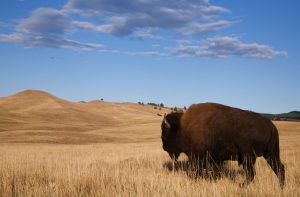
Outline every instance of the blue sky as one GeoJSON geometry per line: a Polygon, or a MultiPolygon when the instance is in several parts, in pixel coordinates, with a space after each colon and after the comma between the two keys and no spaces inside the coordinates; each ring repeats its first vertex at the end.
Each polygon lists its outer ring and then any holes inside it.
{"type": "Polygon", "coordinates": [[[300,5],[299,0],[247,1],[169,0],[162,1],[154,0],[50,0],[8,0],[2,2],[0,8],[0,96],[6,96],[27,89],[40,89],[71,101],[90,100],[103,98],[108,101],[139,102],[137,101],[162,103],[169,106],[188,106],[193,103],[206,102],[215,102],[260,112],[277,113],[300,110],[300,76],[299,58],[300,13],[298,9],[300,5]]]}

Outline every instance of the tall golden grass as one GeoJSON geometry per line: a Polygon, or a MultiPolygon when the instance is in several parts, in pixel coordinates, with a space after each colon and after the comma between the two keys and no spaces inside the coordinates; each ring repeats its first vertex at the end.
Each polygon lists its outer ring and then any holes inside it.
{"type": "Polygon", "coordinates": [[[0,99],[0,197],[13,196],[27,197],[38,196],[62,197],[87,196],[225,196],[300,196],[300,167],[298,167],[300,159],[300,122],[275,122],[280,132],[281,152],[282,160],[286,167],[286,187],[281,191],[277,178],[262,157],[258,159],[255,167],[257,174],[253,183],[245,187],[238,186],[244,181],[245,175],[243,170],[234,162],[227,162],[225,166],[220,179],[214,180],[193,176],[194,172],[187,169],[184,155],[180,157],[180,165],[176,165],[176,170],[172,170],[173,166],[167,154],[163,151],[160,139],[160,125],[163,113],[168,113],[169,109],[155,109],[151,106],[145,106],[129,103],[110,103],[95,101],[84,103],[75,103],[60,99],[46,92],[29,90],[0,99]]]}
{"type": "MultiPolygon", "coordinates": [[[[170,161],[167,155],[162,149],[160,139],[154,142],[146,141],[131,143],[119,143],[115,142],[80,145],[5,143],[0,144],[0,196],[18,196],[22,197],[33,196],[59,196],[63,197],[72,196],[184,196],[300,196],[300,123],[286,122],[277,122],[276,124],[280,131],[281,149],[282,160],[286,167],[286,186],[281,190],[277,178],[263,158],[258,158],[256,165],[256,175],[254,182],[242,188],[238,185],[244,181],[244,171],[234,162],[228,162],[220,179],[214,180],[193,177],[188,175],[184,168],[174,171],[167,169],[170,161]]],[[[185,161],[185,157],[181,156],[180,160],[185,161]]]]}

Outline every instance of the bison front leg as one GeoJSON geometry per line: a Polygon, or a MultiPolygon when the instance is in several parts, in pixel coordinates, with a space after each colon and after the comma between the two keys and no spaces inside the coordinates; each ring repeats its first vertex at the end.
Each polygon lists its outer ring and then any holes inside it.
{"type": "Polygon", "coordinates": [[[222,161],[214,160],[213,162],[212,160],[211,167],[212,172],[211,174],[213,179],[216,180],[221,178],[222,173],[224,170],[224,161],[222,161]]]}
{"type": "Polygon", "coordinates": [[[247,185],[251,182],[253,181],[255,174],[255,169],[254,165],[255,167],[256,157],[254,156],[244,156],[242,164],[244,171],[245,169],[246,175],[246,179],[242,185],[243,186],[247,185]]]}
{"type": "Polygon", "coordinates": [[[189,170],[188,172],[189,176],[196,178],[199,177],[205,177],[206,171],[206,165],[205,160],[201,154],[201,156],[197,154],[193,154],[189,155],[189,170]]]}
{"type": "Polygon", "coordinates": [[[190,169],[195,173],[197,177],[199,176],[203,178],[207,178],[216,180],[217,179],[221,177],[221,170],[223,166],[223,161],[221,160],[214,159],[211,154],[207,153],[208,154],[200,155],[192,155],[189,157],[190,165],[190,169]]]}

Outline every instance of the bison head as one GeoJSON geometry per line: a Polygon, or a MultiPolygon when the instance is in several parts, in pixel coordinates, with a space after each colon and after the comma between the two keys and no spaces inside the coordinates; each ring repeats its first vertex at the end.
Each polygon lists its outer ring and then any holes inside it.
{"type": "Polygon", "coordinates": [[[163,149],[167,152],[171,158],[177,160],[181,152],[179,146],[179,135],[180,123],[180,119],[183,113],[171,113],[169,114],[164,116],[164,118],[161,125],[162,133],[161,137],[163,145],[163,149]]]}

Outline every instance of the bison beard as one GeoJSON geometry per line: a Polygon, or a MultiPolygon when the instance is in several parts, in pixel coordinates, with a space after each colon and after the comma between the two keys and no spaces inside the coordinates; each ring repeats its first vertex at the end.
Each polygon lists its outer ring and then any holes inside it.
{"type": "Polygon", "coordinates": [[[266,160],[279,179],[280,185],[283,188],[285,180],[285,171],[284,166],[280,161],[279,138],[278,131],[272,122],[268,119],[256,113],[242,110],[214,103],[194,104],[184,113],[171,113],[165,116],[161,126],[162,134],[163,149],[168,152],[172,159],[177,160],[181,152],[188,156],[190,163],[197,165],[199,170],[199,165],[205,168],[207,164],[215,168],[223,164],[224,160],[237,160],[240,165],[242,165],[246,173],[246,180],[243,184],[248,184],[254,179],[255,173],[254,165],[257,157],[263,156],[266,160]]]}

